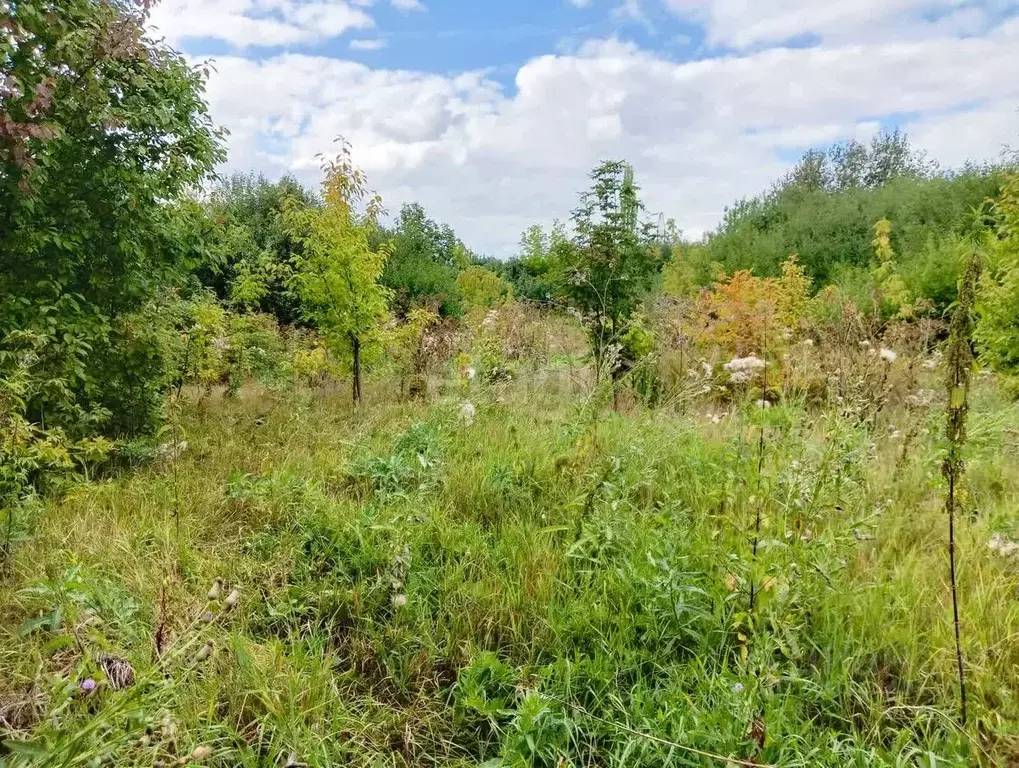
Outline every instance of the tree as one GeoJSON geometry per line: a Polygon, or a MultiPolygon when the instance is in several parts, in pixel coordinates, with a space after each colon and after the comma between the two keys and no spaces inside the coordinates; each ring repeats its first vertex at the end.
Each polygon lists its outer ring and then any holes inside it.
{"type": "Polygon", "coordinates": [[[511,285],[494,272],[479,265],[474,265],[465,269],[458,275],[456,283],[468,310],[480,308],[489,309],[505,302],[513,298],[513,290],[511,285]]]}
{"type": "Polygon", "coordinates": [[[292,259],[294,272],[289,282],[300,298],[306,318],[315,324],[334,353],[349,360],[352,373],[354,403],[362,401],[362,368],[364,360],[380,348],[382,322],[386,316],[390,292],[380,284],[388,256],[388,247],[384,244],[373,248],[372,242],[379,229],[379,219],[384,213],[380,198],[368,190],[365,176],[352,162],[350,147],[345,142],[339,156],[324,166],[323,203],[322,207],[306,207],[292,200],[286,215],[294,237],[303,247],[292,259]]]}
{"type": "Polygon", "coordinates": [[[294,296],[287,289],[292,259],[298,247],[284,221],[284,211],[291,200],[306,207],[318,205],[317,197],[292,177],[286,175],[274,182],[253,174],[235,174],[221,181],[214,189],[206,207],[218,225],[215,243],[218,258],[203,266],[199,273],[202,283],[212,289],[220,299],[236,306],[271,313],[282,323],[292,324],[301,319],[301,310],[294,296]]]}
{"type": "Polygon", "coordinates": [[[430,307],[443,316],[460,316],[463,310],[462,298],[456,285],[458,271],[470,264],[470,253],[448,225],[441,226],[428,217],[422,206],[415,203],[402,206],[395,229],[388,234],[391,253],[382,282],[393,291],[395,311],[402,317],[407,315],[412,307],[430,307]]]}
{"type": "Polygon", "coordinates": [[[1013,394],[1019,394],[1019,174],[1015,174],[1004,186],[1000,197],[995,201],[991,211],[995,231],[986,237],[987,270],[983,275],[977,300],[978,318],[974,335],[982,361],[1004,376],[1013,394]]]}
{"type": "Polygon", "coordinates": [[[562,256],[563,289],[571,306],[580,312],[592,349],[598,378],[608,369],[614,380],[622,373],[622,369],[607,358],[612,347],[618,348],[631,326],[633,317],[650,290],[661,265],[654,244],[654,228],[638,221],[643,210],[630,166],[620,161],[608,161],[599,166],[591,173],[592,187],[582,195],[573,219],[576,234],[571,248],[564,250],[562,256]]]}
{"type": "Polygon", "coordinates": [[[47,384],[32,391],[24,407],[32,420],[85,433],[101,427],[110,432],[131,432],[150,426],[161,404],[164,385],[159,349],[145,324],[132,319],[134,313],[194,268],[195,244],[181,239],[174,203],[201,184],[223,155],[219,133],[213,128],[202,94],[207,71],[190,67],[183,56],[146,37],[143,30],[151,0],[6,0],[0,26],[0,348],[5,348],[15,331],[26,331],[41,339],[34,352],[31,374],[47,384]]]}

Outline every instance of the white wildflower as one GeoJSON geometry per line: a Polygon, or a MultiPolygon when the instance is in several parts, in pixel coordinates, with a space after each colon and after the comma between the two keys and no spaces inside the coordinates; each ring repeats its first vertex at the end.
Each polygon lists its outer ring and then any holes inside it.
{"type": "Polygon", "coordinates": [[[473,424],[476,414],[476,408],[471,402],[465,402],[461,407],[459,413],[461,421],[469,426],[473,424]]]}
{"type": "Polygon", "coordinates": [[[713,374],[713,365],[705,360],[701,362],[703,372],[705,377],[711,377],[713,374]]]}
{"type": "Polygon", "coordinates": [[[771,407],[771,402],[765,399],[759,399],[756,403],[757,407],[762,409],[766,409],[771,407]]]}
{"type": "Polygon", "coordinates": [[[815,343],[814,339],[810,338],[807,338],[802,340],[802,344],[808,347],[812,347],[816,344],[815,343]]]}
{"type": "Polygon", "coordinates": [[[466,378],[470,381],[474,381],[477,375],[477,370],[473,367],[468,367],[466,370],[466,378]]]}
{"type": "Polygon", "coordinates": [[[392,598],[393,606],[398,609],[405,607],[408,603],[408,599],[407,595],[403,594],[397,594],[392,598]]]}
{"type": "Polygon", "coordinates": [[[755,372],[759,371],[766,366],[766,362],[755,356],[749,356],[742,358],[735,358],[723,366],[726,370],[730,372],[730,380],[735,383],[743,383],[749,381],[753,378],[755,372]]]}
{"type": "Polygon", "coordinates": [[[886,362],[890,364],[895,362],[897,358],[897,353],[887,348],[881,348],[879,354],[880,358],[886,362]]]}

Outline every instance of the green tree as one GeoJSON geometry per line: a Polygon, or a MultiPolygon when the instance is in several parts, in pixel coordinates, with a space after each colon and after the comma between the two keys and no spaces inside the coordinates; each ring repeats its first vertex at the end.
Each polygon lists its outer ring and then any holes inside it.
{"type": "Polygon", "coordinates": [[[554,302],[561,297],[560,285],[557,280],[561,253],[570,245],[565,225],[556,219],[547,233],[540,225],[532,225],[521,235],[519,255],[496,266],[497,270],[513,287],[515,295],[521,298],[540,303],[554,302]]]}
{"type": "Polygon", "coordinates": [[[633,322],[634,315],[648,294],[659,272],[661,264],[654,242],[653,228],[638,221],[643,210],[630,166],[623,162],[609,161],[598,166],[591,174],[592,186],[582,197],[572,216],[576,234],[571,248],[563,250],[562,259],[563,290],[571,306],[579,311],[589,337],[598,378],[608,369],[615,380],[624,371],[608,354],[613,348],[619,349],[633,322]]]}
{"type": "Polygon", "coordinates": [[[274,182],[253,174],[235,174],[216,185],[206,207],[218,226],[215,247],[217,258],[205,264],[198,274],[202,283],[212,289],[220,299],[242,308],[253,309],[272,314],[282,323],[293,324],[301,319],[301,309],[296,299],[287,288],[292,259],[298,247],[284,221],[284,210],[292,201],[305,206],[318,205],[317,197],[292,177],[286,175],[274,182]]]}
{"type": "Polygon", "coordinates": [[[293,200],[287,211],[287,219],[294,237],[302,246],[293,259],[292,287],[300,298],[306,318],[315,324],[334,353],[350,361],[354,403],[362,401],[362,367],[382,346],[381,330],[390,293],[380,282],[388,256],[388,245],[373,246],[373,239],[379,228],[379,219],[383,212],[380,198],[368,190],[365,176],[352,162],[349,145],[345,144],[338,157],[326,165],[322,207],[307,207],[293,200]]]}
{"type": "Polygon", "coordinates": [[[42,340],[35,349],[31,373],[47,384],[31,391],[24,408],[32,420],[88,432],[100,426],[111,432],[127,432],[149,427],[159,408],[165,380],[156,341],[135,315],[163,289],[182,279],[193,267],[201,246],[183,239],[174,202],[199,186],[223,155],[219,134],[212,126],[202,94],[207,71],[191,67],[182,56],[144,35],[149,0],[6,0],[0,30],[0,348],[5,348],[15,331],[25,331],[42,340]]]}
{"type": "Polygon", "coordinates": [[[1009,179],[992,208],[994,232],[986,238],[987,268],[983,275],[979,297],[977,302],[978,316],[974,337],[982,360],[995,370],[1007,376],[1011,389],[1019,394],[1019,173],[1009,179]]]}
{"type": "Polygon", "coordinates": [[[473,265],[461,271],[457,278],[457,286],[462,296],[465,305],[468,310],[479,308],[488,309],[503,303],[513,297],[513,290],[510,284],[494,272],[479,265],[473,265]]]}
{"type": "Polygon", "coordinates": [[[816,286],[835,282],[845,287],[860,283],[857,299],[867,308],[872,307],[871,272],[873,223],[886,218],[893,226],[889,244],[895,251],[898,272],[913,299],[927,299],[943,311],[955,298],[955,287],[960,274],[957,241],[982,236],[986,224],[972,213],[998,194],[1008,167],[967,167],[957,171],[937,170],[922,154],[912,151],[904,134],[895,133],[878,136],[870,146],[852,142],[806,153],[800,163],[773,188],[754,198],[740,201],[727,210],[719,228],[694,252],[696,283],[703,286],[712,280],[713,263],[730,273],[747,268],[762,276],[777,276],[782,262],[795,252],[816,286]]]}
{"type": "MultiPolygon", "coordinates": [[[[470,253],[448,225],[441,226],[428,217],[422,206],[415,203],[402,206],[395,228],[387,234],[391,253],[383,278],[383,283],[392,290],[395,310],[400,317],[406,316],[411,308],[418,306],[431,308],[444,316],[460,317],[463,310],[462,298],[456,284],[457,274],[471,262],[470,253]]],[[[380,237],[385,237],[387,233],[380,233],[380,237]]]]}

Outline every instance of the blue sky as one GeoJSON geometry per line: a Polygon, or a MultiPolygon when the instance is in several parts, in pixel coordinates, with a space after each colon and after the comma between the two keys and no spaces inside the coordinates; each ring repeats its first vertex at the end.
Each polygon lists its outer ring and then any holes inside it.
{"type": "Polygon", "coordinates": [[[676,218],[688,234],[699,235],[716,225],[727,203],[765,188],[806,149],[851,136],[866,140],[882,127],[899,126],[944,166],[991,159],[1019,137],[1019,46],[1019,0],[464,0],[161,0],[151,25],[196,61],[215,60],[207,94],[215,119],[231,131],[227,170],[257,170],[271,176],[289,172],[314,185],[319,179],[318,158],[342,134],[391,210],[414,199],[452,226],[478,251],[510,256],[524,227],[567,216],[590,168],[602,159],[622,157],[634,162],[649,208],[676,218]]]}

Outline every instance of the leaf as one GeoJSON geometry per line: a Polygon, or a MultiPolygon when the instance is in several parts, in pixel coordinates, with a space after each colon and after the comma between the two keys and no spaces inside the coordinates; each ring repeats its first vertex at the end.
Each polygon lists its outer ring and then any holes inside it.
{"type": "Polygon", "coordinates": [[[53,612],[24,621],[19,627],[18,634],[21,636],[27,636],[42,628],[53,629],[53,612]]]}

